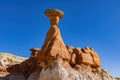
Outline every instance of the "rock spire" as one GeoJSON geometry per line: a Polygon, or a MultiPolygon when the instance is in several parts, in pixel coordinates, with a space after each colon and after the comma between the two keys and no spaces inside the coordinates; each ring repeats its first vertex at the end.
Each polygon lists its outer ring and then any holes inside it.
{"type": "Polygon", "coordinates": [[[57,25],[59,21],[59,19],[63,17],[64,13],[60,10],[54,9],[48,9],[45,11],[45,15],[50,19],[50,27],[48,31],[43,45],[40,52],[37,57],[39,58],[37,59],[45,59],[49,60],[51,58],[57,58],[57,57],[61,58],[65,60],[69,60],[70,58],[69,53],[63,41],[61,36],[60,31],[57,25]]]}

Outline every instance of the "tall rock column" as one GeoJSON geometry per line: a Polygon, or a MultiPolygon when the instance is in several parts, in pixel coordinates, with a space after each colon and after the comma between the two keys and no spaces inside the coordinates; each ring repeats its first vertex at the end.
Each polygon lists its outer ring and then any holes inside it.
{"type": "Polygon", "coordinates": [[[55,9],[47,9],[45,12],[45,14],[48,18],[49,16],[50,22],[50,27],[47,33],[46,38],[42,47],[40,53],[38,53],[37,58],[39,59],[43,59],[41,58],[49,60],[49,58],[54,57],[52,58],[57,58],[57,57],[61,58],[65,60],[69,60],[70,58],[69,52],[68,52],[66,47],[61,37],[60,31],[57,25],[58,25],[59,19],[63,17],[64,14],[63,11],[55,9]]]}

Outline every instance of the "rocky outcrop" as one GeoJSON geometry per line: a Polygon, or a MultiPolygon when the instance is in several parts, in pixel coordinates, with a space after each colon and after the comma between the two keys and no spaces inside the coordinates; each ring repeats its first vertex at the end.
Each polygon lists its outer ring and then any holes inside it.
{"type": "MultiPolygon", "coordinates": [[[[0,68],[0,80],[114,80],[114,78],[110,76],[110,75],[107,71],[100,68],[100,60],[99,56],[95,50],[89,47],[81,48],[75,48],[71,46],[66,46],[63,41],[61,36],[60,31],[57,25],[59,21],[59,19],[63,17],[64,14],[63,11],[54,9],[49,9],[45,11],[45,15],[50,18],[50,28],[47,33],[44,43],[41,49],[39,48],[31,48],[31,54],[30,58],[26,59],[24,58],[20,58],[15,56],[2,58],[1,57],[2,61],[0,68]]],[[[3,57],[5,55],[4,53],[3,57]]],[[[7,55],[9,55],[8,53],[7,55]]]]}
{"type": "Polygon", "coordinates": [[[50,63],[54,61],[57,61],[59,59],[68,61],[72,67],[76,65],[87,64],[85,65],[90,65],[92,67],[96,67],[94,68],[100,67],[100,62],[98,54],[91,48],[87,47],[83,48],[74,48],[70,46],[66,46],[63,41],[61,36],[60,33],[59,29],[57,25],[59,21],[59,17],[60,19],[63,15],[63,12],[58,10],[49,9],[45,11],[46,17],[47,15],[50,19],[50,24],[51,22],[50,28],[47,33],[46,38],[43,45],[41,49],[32,48],[31,50],[32,52],[32,57],[33,55],[35,59],[36,58],[38,62],[39,61],[42,68],[44,63],[44,67],[47,63],[50,63]]]}
{"type": "Polygon", "coordinates": [[[39,64],[35,64],[35,62],[31,59],[33,58],[31,58],[27,60],[18,65],[13,65],[10,67],[8,66],[5,71],[0,71],[0,80],[114,80],[107,71],[102,69],[98,71],[97,69],[93,68],[90,67],[90,66],[82,64],[80,65],[76,65],[73,67],[71,67],[67,61],[57,61],[44,67],[40,69],[40,67],[34,67],[38,65],[39,64]]]}
{"type": "Polygon", "coordinates": [[[6,66],[10,64],[18,64],[24,61],[26,58],[21,57],[13,55],[14,54],[4,53],[0,53],[0,66],[6,66]]]}
{"type": "Polygon", "coordinates": [[[25,80],[25,78],[23,74],[19,73],[18,68],[19,70],[19,65],[27,59],[27,58],[22,57],[18,56],[8,53],[0,53],[0,66],[1,64],[0,69],[0,80],[25,80]]]}
{"type": "Polygon", "coordinates": [[[74,64],[79,64],[80,65],[80,64],[86,64],[86,65],[90,65],[91,67],[99,67],[100,66],[100,60],[98,54],[92,48],[86,47],[85,48],[73,48],[72,46],[71,49],[70,49],[70,46],[67,46],[67,48],[70,53],[71,56],[71,59],[70,62],[72,64],[74,65],[74,64]],[[70,50],[70,51],[69,50],[70,50]]]}
{"type": "Polygon", "coordinates": [[[77,67],[73,68],[66,62],[61,63],[57,62],[55,63],[57,64],[47,66],[47,67],[42,68],[42,70],[40,72],[38,71],[33,72],[29,77],[28,80],[115,80],[110,76],[111,75],[107,73],[102,70],[101,71],[97,71],[95,72],[90,70],[94,70],[92,69],[88,66],[84,65],[77,65],[75,66],[77,67]]]}

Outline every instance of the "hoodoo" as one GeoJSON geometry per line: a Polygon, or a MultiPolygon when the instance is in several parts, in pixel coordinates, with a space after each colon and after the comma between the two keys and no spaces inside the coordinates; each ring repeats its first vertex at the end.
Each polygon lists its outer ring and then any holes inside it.
{"type": "MultiPolygon", "coordinates": [[[[89,47],[81,48],[75,48],[71,46],[66,46],[63,41],[58,26],[59,19],[63,17],[64,16],[64,12],[60,10],[54,9],[47,9],[46,11],[45,9],[45,14],[50,20],[50,27],[46,35],[46,36],[45,40],[41,49],[39,48],[32,48],[30,49],[32,53],[31,54],[30,58],[26,59],[21,63],[16,63],[16,61],[18,57],[12,57],[12,59],[8,56],[5,57],[5,55],[0,55],[1,60],[0,73],[0,80],[117,80],[110,76],[110,74],[106,71],[100,68],[100,62],[99,55],[93,49],[89,47]],[[4,67],[3,65],[4,63],[4,67]]],[[[22,59],[20,58],[20,60],[24,60],[22,59]]],[[[19,62],[19,59],[18,60],[19,62]]]]}
{"type": "Polygon", "coordinates": [[[71,50],[69,49],[70,47],[65,45],[63,41],[61,36],[60,31],[57,25],[58,25],[59,19],[63,17],[64,16],[64,12],[60,10],[56,9],[48,9],[46,10],[45,11],[45,15],[49,18],[50,22],[50,27],[47,33],[46,38],[43,45],[41,49],[38,50],[37,48],[36,51],[33,47],[32,52],[32,53],[36,55],[35,58],[36,58],[38,62],[45,62],[50,63],[49,61],[53,60],[52,61],[52,62],[56,61],[60,59],[63,61],[64,60],[68,61],[71,64],[69,65],[75,66],[76,64],[81,65],[81,64],[90,65],[92,67],[98,67],[100,66],[100,62],[98,54],[91,48],[87,47],[83,48],[71,48],[72,52],[68,50],[71,50]]]}
{"type": "Polygon", "coordinates": [[[48,60],[52,58],[57,59],[57,57],[61,58],[65,60],[69,60],[70,58],[69,52],[68,51],[63,41],[61,36],[60,31],[57,25],[58,25],[59,19],[63,17],[64,14],[63,11],[55,9],[47,9],[45,12],[45,14],[48,18],[49,16],[50,22],[50,27],[47,33],[46,38],[40,52],[38,53],[37,58],[39,59],[43,58],[42,59],[48,60]]]}

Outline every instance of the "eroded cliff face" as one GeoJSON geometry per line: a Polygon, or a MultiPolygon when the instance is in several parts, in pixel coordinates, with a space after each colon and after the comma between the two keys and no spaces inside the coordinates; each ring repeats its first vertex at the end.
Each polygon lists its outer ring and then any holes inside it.
{"type": "Polygon", "coordinates": [[[20,63],[16,63],[11,65],[0,66],[0,70],[1,74],[0,80],[114,80],[114,78],[112,78],[108,72],[100,68],[100,60],[99,56],[95,50],[87,46],[88,47],[82,48],[75,48],[71,46],[66,46],[61,36],[60,31],[57,25],[59,21],[59,18],[62,18],[64,13],[60,10],[49,9],[45,11],[46,17],[47,15],[50,19],[50,24],[51,22],[50,28],[47,33],[45,40],[41,49],[39,48],[31,48],[31,54],[30,58],[20,63]]]}

